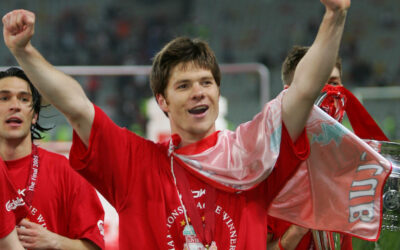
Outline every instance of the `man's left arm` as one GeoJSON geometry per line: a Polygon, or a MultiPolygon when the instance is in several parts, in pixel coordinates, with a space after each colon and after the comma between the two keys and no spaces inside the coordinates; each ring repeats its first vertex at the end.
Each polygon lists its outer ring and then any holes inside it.
{"type": "Polygon", "coordinates": [[[17,229],[18,237],[23,246],[24,247],[30,249],[57,249],[82,250],[91,250],[100,249],[97,245],[90,241],[85,239],[71,239],[57,234],[50,231],[38,224],[29,221],[24,218],[20,223],[17,229]]]}
{"type": "Polygon", "coordinates": [[[269,232],[267,238],[267,249],[270,250],[279,250],[283,248],[283,249],[287,250],[296,249],[298,245],[306,234],[309,232],[309,229],[304,228],[296,225],[291,225],[285,233],[279,238],[274,240],[273,241],[272,236],[269,232]]]}
{"type": "Polygon", "coordinates": [[[292,140],[296,140],[303,130],[314,103],[330,74],[334,66],[340,45],[341,40],[348,8],[350,7],[350,0],[320,0],[324,4],[326,10],[324,16],[320,25],[318,33],[312,45],[306,54],[297,66],[292,83],[282,101],[282,118],[287,128],[292,140]]]}
{"type": "MultiPolygon", "coordinates": [[[[67,171],[72,169],[67,165],[64,179],[66,184],[65,189],[67,191],[64,202],[65,202],[65,207],[68,219],[67,237],[75,239],[86,239],[92,243],[96,244],[100,249],[104,249],[105,245],[104,240],[104,219],[105,213],[98,195],[93,187],[84,179],[74,171],[67,171]]],[[[67,161],[65,163],[69,165],[67,161]]]]}
{"type": "Polygon", "coordinates": [[[0,239],[0,249],[5,250],[22,250],[24,249],[20,242],[18,240],[17,235],[15,227],[9,234],[1,238],[0,239]]]}

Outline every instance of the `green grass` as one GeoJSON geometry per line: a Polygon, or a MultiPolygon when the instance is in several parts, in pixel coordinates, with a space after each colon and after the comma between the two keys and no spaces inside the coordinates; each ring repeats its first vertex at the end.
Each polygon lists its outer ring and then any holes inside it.
{"type": "Polygon", "coordinates": [[[377,242],[374,242],[364,241],[357,238],[353,238],[353,249],[356,250],[400,250],[400,232],[389,232],[391,231],[382,230],[381,235],[377,242]]]}

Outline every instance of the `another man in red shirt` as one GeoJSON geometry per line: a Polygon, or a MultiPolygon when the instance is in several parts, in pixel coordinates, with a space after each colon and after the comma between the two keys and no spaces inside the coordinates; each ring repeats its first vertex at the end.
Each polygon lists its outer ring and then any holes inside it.
{"type": "MultiPolygon", "coordinates": [[[[270,216],[268,218],[268,249],[296,249],[301,250],[316,249],[311,231],[310,230],[270,216]]],[[[338,56],[334,67],[329,78],[326,82],[322,92],[326,94],[326,103],[319,99],[318,103],[321,108],[338,121],[341,122],[347,109],[350,109],[349,104],[355,106],[353,103],[358,102],[352,94],[342,86],[342,59],[338,56]]],[[[289,52],[282,65],[282,70],[281,75],[284,88],[288,88],[291,84],[298,64],[308,51],[309,47],[301,46],[294,46],[289,52]]],[[[387,141],[388,139],[374,122],[371,121],[368,123],[375,124],[374,127],[363,124],[353,128],[356,134],[365,139],[374,139],[387,141]],[[370,133],[366,137],[358,133],[359,126],[369,129],[370,133]]],[[[352,249],[352,243],[351,236],[345,235],[341,235],[341,249],[347,250],[352,249]]],[[[357,112],[350,112],[349,119],[353,119],[357,112]]],[[[359,114],[365,119],[370,119],[369,116],[359,114]]],[[[367,111],[359,110],[363,114],[367,111]]]]}
{"type": "Polygon", "coordinates": [[[12,198],[2,203],[1,208],[5,207],[9,210],[17,209],[21,206],[27,206],[26,213],[17,218],[26,218],[19,221],[17,231],[19,240],[25,248],[34,249],[42,248],[47,249],[100,249],[104,248],[102,225],[104,218],[104,211],[95,190],[80,176],[70,168],[67,158],[61,155],[50,152],[35,145],[33,140],[41,138],[40,132],[46,130],[38,124],[41,105],[41,96],[21,69],[15,68],[9,68],[8,70],[0,72],[0,154],[3,164],[0,166],[18,197],[12,198]]]}
{"type": "MultiPolygon", "coordinates": [[[[268,249],[295,249],[302,250],[315,249],[312,234],[310,230],[270,216],[268,216],[268,249]]],[[[288,88],[291,84],[297,65],[307,52],[309,47],[294,46],[289,52],[282,65],[282,79],[284,88],[288,88]]],[[[338,86],[342,86],[341,75],[342,64],[341,63],[341,58],[338,56],[336,60],[334,69],[333,69],[329,78],[326,82],[327,85],[338,86]]],[[[351,248],[351,238],[350,240],[350,250],[351,248]]]]}

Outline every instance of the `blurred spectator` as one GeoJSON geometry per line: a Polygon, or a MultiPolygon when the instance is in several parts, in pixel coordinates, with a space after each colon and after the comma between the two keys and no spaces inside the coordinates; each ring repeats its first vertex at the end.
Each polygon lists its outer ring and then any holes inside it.
{"type": "Polygon", "coordinates": [[[356,84],[365,86],[369,84],[370,82],[371,77],[372,73],[372,66],[366,61],[358,57],[354,59],[353,59],[350,70],[350,77],[352,82],[356,84]]]}

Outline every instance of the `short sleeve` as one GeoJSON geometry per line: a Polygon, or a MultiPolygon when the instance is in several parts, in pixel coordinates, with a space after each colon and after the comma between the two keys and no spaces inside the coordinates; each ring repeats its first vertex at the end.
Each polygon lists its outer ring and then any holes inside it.
{"type": "Polygon", "coordinates": [[[102,249],[105,247],[104,238],[104,230],[103,226],[104,222],[104,211],[99,198],[94,188],[83,178],[73,171],[69,171],[64,175],[69,175],[67,182],[67,193],[66,204],[68,211],[68,233],[71,238],[78,239],[88,239],[102,249]]]}
{"type": "Polygon", "coordinates": [[[110,203],[118,212],[123,208],[128,197],[132,191],[132,185],[141,181],[146,165],[144,162],[155,157],[149,154],[155,153],[155,144],[135,134],[124,128],[118,126],[99,108],[95,105],[95,116],[91,130],[88,147],[81,141],[78,135],[74,131],[73,138],[73,142],[70,153],[70,164],[76,170],[98,190],[110,203]]]}
{"type": "Polygon", "coordinates": [[[282,136],[280,148],[280,153],[276,163],[274,169],[267,179],[268,199],[268,205],[272,201],[279,192],[290,178],[294,175],[302,161],[306,160],[309,155],[310,151],[310,147],[305,128],[303,131],[295,142],[292,141],[284,123],[282,123],[282,136]]]}

